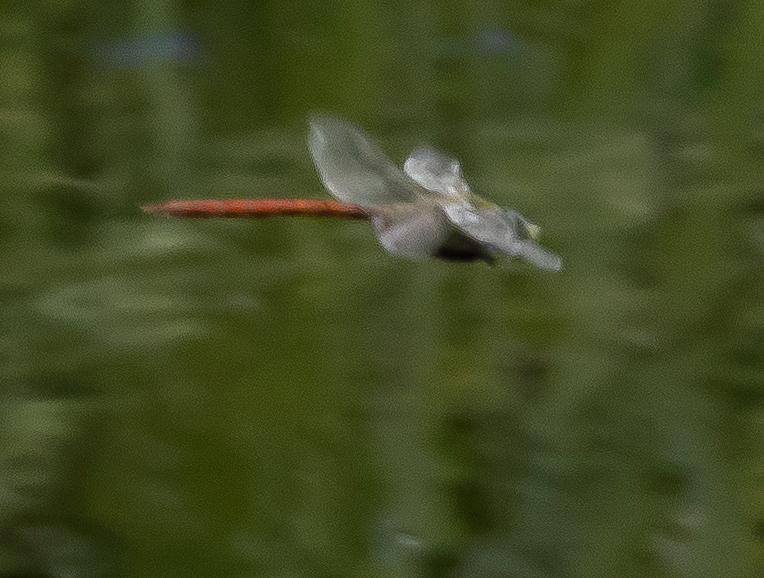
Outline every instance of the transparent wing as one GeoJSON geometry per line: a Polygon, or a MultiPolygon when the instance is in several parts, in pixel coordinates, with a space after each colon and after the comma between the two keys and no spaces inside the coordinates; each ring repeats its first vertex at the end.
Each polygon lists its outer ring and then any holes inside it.
{"type": "Polygon", "coordinates": [[[481,242],[494,245],[501,239],[516,239],[516,233],[510,222],[505,218],[504,212],[500,207],[478,208],[466,203],[451,203],[443,207],[448,219],[462,231],[474,239],[481,242]]]}
{"type": "Polygon", "coordinates": [[[533,241],[528,240],[511,242],[505,247],[497,247],[510,255],[517,256],[534,265],[542,269],[552,271],[562,271],[563,265],[561,257],[545,249],[533,241]]]}
{"type": "Polygon", "coordinates": [[[444,207],[444,211],[450,221],[466,234],[476,240],[492,247],[498,251],[507,255],[519,257],[528,262],[544,270],[557,271],[562,270],[563,265],[560,257],[548,251],[527,236],[527,228],[538,228],[513,211],[506,211],[500,207],[480,209],[467,205],[452,204],[444,207]],[[523,223],[523,231],[519,230],[519,223],[523,223]]]}
{"type": "Polygon", "coordinates": [[[364,206],[377,206],[405,202],[411,202],[417,199],[417,186],[400,171],[387,157],[378,145],[359,128],[347,120],[330,116],[315,116],[311,118],[308,139],[308,146],[323,184],[332,195],[344,202],[355,203],[364,206]]]}
{"type": "Polygon", "coordinates": [[[445,242],[448,236],[450,228],[449,222],[440,207],[434,205],[410,204],[394,206],[371,217],[372,224],[376,231],[381,245],[390,253],[412,259],[419,259],[433,256],[445,242]]]}
{"type": "Polygon", "coordinates": [[[427,190],[452,198],[469,196],[471,192],[469,186],[463,177],[459,161],[433,148],[427,147],[422,147],[413,151],[406,160],[404,166],[405,173],[427,190]]]}

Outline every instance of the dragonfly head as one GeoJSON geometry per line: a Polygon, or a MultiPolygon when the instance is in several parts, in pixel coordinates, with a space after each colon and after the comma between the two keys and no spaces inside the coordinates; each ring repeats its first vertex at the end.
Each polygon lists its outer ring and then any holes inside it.
{"type": "Polygon", "coordinates": [[[526,223],[526,229],[530,238],[535,241],[539,239],[541,235],[541,227],[532,223],[526,223]]]}
{"type": "Polygon", "coordinates": [[[517,238],[521,240],[529,240],[536,241],[540,238],[542,230],[541,227],[529,221],[516,211],[505,209],[504,211],[508,222],[511,226],[517,238]]]}

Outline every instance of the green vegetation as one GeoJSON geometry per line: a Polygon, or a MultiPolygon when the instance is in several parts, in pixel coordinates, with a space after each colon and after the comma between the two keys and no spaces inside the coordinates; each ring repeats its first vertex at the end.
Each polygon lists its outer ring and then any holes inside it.
{"type": "Polygon", "coordinates": [[[0,5],[0,391],[0,575],[30,572],[48,576],[761,576],[764,572],[764,202],[764,3],[756,1],[536,2],[229,2],[7,0],[0,5]],[[457,154],[475,191],[518,210],[544,227],[544,244],[565,258],[564,274],[546,275],[529,267],[408,263],[386,255],[365,223],[298,220],[181,222],[142,216],[138,204],[175,197],[323,196],[304,143],[307,114],[326,109],[359,121],[399,159],[424,140],[457,154]]]}

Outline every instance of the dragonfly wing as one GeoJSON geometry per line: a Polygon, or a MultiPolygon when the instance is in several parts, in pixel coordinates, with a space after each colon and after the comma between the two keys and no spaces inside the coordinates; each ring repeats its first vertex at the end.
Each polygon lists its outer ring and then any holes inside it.
{"type": "Polygon", "coordinates": [[[444,206],[444,210],[449,220],[467,235],[478,241],[489,244],[495,244],[498,239],[515,238],[515,233],[511,226],[504,217],[504,212],[499,208],[477,208],[472,205],[464,203],[452,203],[444,206]]]}
{"type": "Polygon", "coordinates": [[[405,161],[404,170],[407,175],[427,190],[452,198],[459,198],[470,195],[470,188],[463,177],[459,161],[431,147],[422,147],[413,151],[405,161]]]}
{"type": "Polygon", "coordinates": [[[311,118],[308,139],[308,146],[319,174],[324,185],[331,194],[341,201],[370,207],[405,202],[413,202],[418,198],[417,185],[392,163],[378,145],[359,128],[347,120],[330,116],[315,116],[311,118]]]}
{"type": "Polygon", "coordinates": [[[527,240],[522,241],[515,241],[508,243],[506,247],[498,247],[504,252],[513,256],[517,256],[543,270],[556,271],[560,271],[564,268],[561,257],[545,249],[533,241],[527,240]]]}
{"type": "Polygon", "coordinates": [[[406,204],[388,208],[384,211],[372,216],[371,220],[381,245],[390,253],[412,259],[420,259],[430,257],[437,253],[448,237],[450,226],[449,222],[439,206],[423,207],[418,204],[406,204]]]}
{"type": "Polygon", "coordinates": [[[532,228],[539,229],[514,211],[507,211],[499,207],[477,208],[468,205],[452,204],[444,207],[444,211],[450,221],[464,233],[474,239],[491,247],[495,250],[510,256],[518,257],[544,270],[557,271],[562,270],[562,258],[546,250],[528,236],[528,231],[532,228]]]}

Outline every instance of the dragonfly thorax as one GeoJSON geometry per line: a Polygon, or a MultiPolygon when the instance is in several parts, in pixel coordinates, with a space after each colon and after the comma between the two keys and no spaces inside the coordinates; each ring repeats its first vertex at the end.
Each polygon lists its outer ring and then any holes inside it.
{"type": "Polygon", "coordinates": [[[477,241],[455,229],[454,228],[444,242],[433,255],[434,257],[450,261],[473,261],[482,260],[492,264],[495,260],[496,252],[491,246],[477,241]]]}

